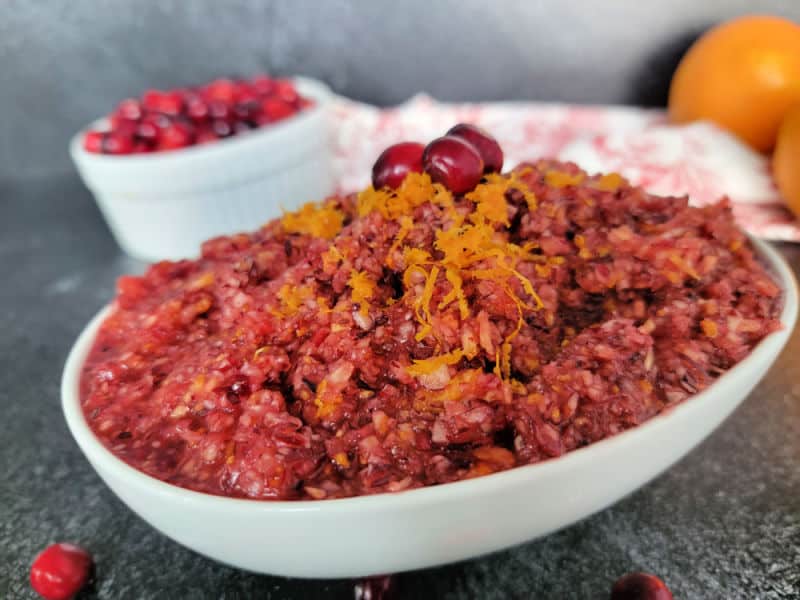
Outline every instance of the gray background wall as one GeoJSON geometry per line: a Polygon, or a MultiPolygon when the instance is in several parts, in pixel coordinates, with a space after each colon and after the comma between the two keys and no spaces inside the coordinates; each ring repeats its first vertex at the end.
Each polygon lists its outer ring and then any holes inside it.
{"type": "Polygon", "coordinates": [[[279,74],[304,74],[325,80],[339,93],[377,104],[396,104],[421,89],[445,100],[529,99],[661,105],[665,100],[669,76],[687,44],[708,25],[745,12],[768,12],[800,19],[800,0],[674,0],[540,1],[486,0],[276,0],[271,2],[196,0],[51,0],[44,2],[4,0],[0,20],[0,178],[38,176],[70,170],[66,147],[70,135],[91,119],[108,111],[120,98],[141,93],[147,87],[169,87],[203,82],[220,75],[248,75],[263,71],[279,74]]]}

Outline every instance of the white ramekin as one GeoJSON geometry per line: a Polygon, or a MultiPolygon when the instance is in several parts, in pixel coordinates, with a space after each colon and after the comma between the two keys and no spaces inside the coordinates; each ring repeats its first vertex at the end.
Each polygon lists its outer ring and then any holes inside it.
{"type": "Polygon", "coordinates": [[[256,501],[207,495],[167,484],[136,470],[112,454],[90,430],[80,407],[79,382],[82,365],[108,309],[97,315],[78,338],[65,364],[61,389],[63,409],[69,429],[92,466],[119,498],[141,517],[170,538],[198,552],[226,564],[256,572],[298,577],[351,577],[389,573],[432,566],[473,557],[528,541],[576,522],[616,502],[667,469],[703,440],[742,402],[775,361],[790,335],[797,317],[798,291],[792,272],[783,259],[765,243],[755,242],[761,256],[771,268],[785,293],[785,304],[780,318],[783,328],[762,340],[744,360],[724,374],[706,390],[637,427],[552,460],[465,481],[402,492],[335,500],[307,501],[256,501]]]}
{"type": "Polygon", "coordinates": [[[148,261],[197,257],[201,242],[215,236],[255,229],[262,223],[281,214],[282,209],[293,209],[309,201],[322,199],[333,191],[334,183],[330,157],[329,107],[330,91],[323,83],[303,78],[294,78],[298,91],[315,102],[312,106],[283,121],[214,143],[177,150],[140,155],[112,156],[89,153],[82,148],[83,130],[70,141],[70,153],[84,182],[92,192],[116,240],[127,254],[148,261]]]}

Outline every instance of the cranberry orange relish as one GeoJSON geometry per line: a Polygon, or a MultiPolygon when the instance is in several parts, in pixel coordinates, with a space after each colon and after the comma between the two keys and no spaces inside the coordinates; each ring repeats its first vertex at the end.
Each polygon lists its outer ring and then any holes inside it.
{"type": "Polygon", "coordinates": [[[179,486],[220,495],[267,499],[321,499],[394,491],[460,480],[549,459],[635,426],[702,389],[745,356],[761,338],[779,327],[780,290],[756,258],[725,201],[703,208],[689,207],[685,198],[652,197],[615,174],[589,176],[573,164],[539,160],[499,175],[503,156],[484,132],[467,130],[486,139],[472,142],[461,128],[425,147],[409,144],[384,152],[373,173],[376,185],[354,195],[331,198],[266,224],[256,232],[209,240],[198,260],[156,263],[143,277],[121,277],[115,302],[101,329],[82,373],[82,406],[93,431],[115,455],[147,474],[179,486]]]}

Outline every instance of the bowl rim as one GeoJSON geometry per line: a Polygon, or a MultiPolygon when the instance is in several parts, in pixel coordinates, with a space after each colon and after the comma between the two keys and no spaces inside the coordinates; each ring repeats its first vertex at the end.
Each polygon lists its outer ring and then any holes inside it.
{"type": "Polygon", "coordinates": [[[245,143],[253,143],[271,135],[275,136],[286,135],[285,132],[317,118],[327,110],[333,94],[329,87],[321,81],[305,77],[298,76],[284,78],[293,81],[301,95],[311,98],[315,103],[286,119],[208,144],[194,145],[174,150],[136,154],[119,155],[99,154],[86,151],[82,144],[83,137],[91,128],[103,126],[108,123],[108,117],[104,116],[94,120],[81,128],[70,138],[69,151],[74,161],[92,162],[96,165],[112,166],[116,168],[123,168],[127,166],[133,168],[152,165],[167,166],[171,163],[203,157],[213,156],[240,146],[245,143]]]}
{"type": "Polygon", "coordinates": [[[709,387],[637,426],[584,447],[573,450],[559,457],[475,478],[408,490],[326,500],[266,500],[221,496],[187,489],[160,480],[136,469],[117,457],[94,435],[85,419],[80,404],[79,383],[82,366],[100,325],[111,309],[110,304],[102,308],[85,327],[71,349],[65,364],[61,384],[62,409],[72,435],[93,467],[98,463],[103,470],[113,471],[125,484],[147,488],[161,498],[209,510],[241,510],[254,517],[264,512],[314,513],[320,511],[336,513],[367,509],[374,512],[451,502],[461,497],[491,492],[496,487],[513,487],[554,470],[574,468],[594,459],[598,451],[611,451],[616,447],[635,447],[639,439],[660,428],[669,427],[673,415],[690,414],[701,409],[701,403],[713,401],[715,390],[722,380],[745,376],[750,364],[777,358],[792,333],[798,314],[798,284],[791,269],[783,257],[767,243],[751,237],[757,253],[782,288],[784,304],[779,318],[783,328],[764,337],[743,360],[724,373],[709,387]]]}

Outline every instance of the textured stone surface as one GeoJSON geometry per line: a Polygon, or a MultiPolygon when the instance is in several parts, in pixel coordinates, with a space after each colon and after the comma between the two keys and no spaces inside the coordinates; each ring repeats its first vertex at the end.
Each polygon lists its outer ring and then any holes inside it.
{"type": "Polygon", "coordinates": [[[45,2],[5,1],[0,24],[0,112],[4,118],[0,140],[0,177],[23,172],[31,175],[70,170],[62,142],[91,120],[107,112],[120,98],[141,93],[145,88],[195,84],[223,75],[245,75],[264,70],[279,74],[302,74],[327,80],[337,92],[378,104],[396,103],[423,89],[442,99],[460,100],[523,99],[664,104],[670,76],[683,50],[698,33],[713,23],[747,12],[776,13],[800,20],[800,2],[793,0],[671,0],[667,2],[614,1],[525,2],[517,0],[336,0],[271,0],[265,3],[248,0],[139,0],[49,0],[45,2]]]}
{"type": "MultiPolygon", "coordinates": [[[[0,599],[35,598],[26,581],[32,556],[52,541],[70,540],[89,547],[98,562],[97,588],[82,598],[135,599],[353,598],[351,581],[312,582],[257,576],[218,565],[183,548],[160,535],[123,506],[93,472],[68,434],[60,409],[58,388],[63,362],[74,339],[92,315],[111,298],[117,274],[142,270],[142,265],[120,255],[89,196],[73,176],[15,185],[0,182],[0,404],[3,416],[0,428],[0,599]]],[[[666,580],[679,599],[800,599],[800,360],[800,331],[766,378],[737,412],[699,448],[657,480],[615,506],[555,535],[494,556],[437,569],[400,575],[397,584],[400,598],[486,599],[527,598],[604,600],[615,577],[632,570],[652,571],[666,580]]],[[[800,247],[784,246],[782,250],[799,272],[800,247]]]]}

